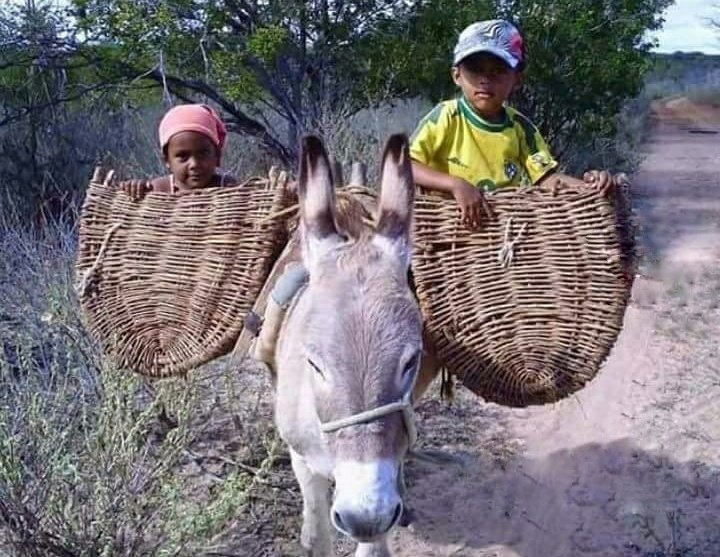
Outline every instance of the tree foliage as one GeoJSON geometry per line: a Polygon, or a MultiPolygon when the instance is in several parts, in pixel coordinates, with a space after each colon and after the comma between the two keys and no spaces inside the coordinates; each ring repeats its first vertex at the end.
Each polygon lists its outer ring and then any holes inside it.
{"type": "Polygon", "coordinates": [[[314,0],[255,1],[225,0],[214,2],[202,0],[74,0],[80,26],[92,45],[105,45],[99,61],[112,60],[112,64],[103,64],[108,78],[152,80],[167,93],[188,100],[208,100],[223,108],[231,129],[252,135],[287,162],[293,159],[298,135],[316,128],[326,112],[353,100],[351,93],[357,85],[356,45],[376,34],[376,22],[388,16],[402,17],[407,3],[399,0],[364,0],[352,1],[314,0]]]}
{"type": "Polygon", "coordinates": [[[524,74],[524,86],[515,93],[512,103],[532,118],[552,145],[557,156],[569,155],[572,148],[596,149],[598,140],[610,140],[617,131],[617,116],[625,103],[640,93],[649,63],[648,55],[654,43],[647,33],[662,26],[662,13],[672,0],[434,0],[424,3],[406,20],[386,21],[382,59],[370,57],[371,73],[379,83],[383,80],[388,59],[398,94],[424,95],[436,100],[453,95],[455,88],[450,78],[451,53],[459,30],[476,20],[498,17],[511,20],[521,29],[526,43],[528,64],[524,74]]]}
{"type": "MultiPolygon", "coordinates": [[[[211,102],[222,110],[231,130],[251,135],[284,162],[293,162],[298,135],[318,130],[331,114],[352,112],[377,100],[420,96],[435,100],[455,94],[449,73],[452,49],[461,28],[475,20],[501,16],[517,22],[526,37],[529,61],[524,85],[512,101],[533,119],[561,156],[573,145],[591,149],[598,139],[607,140],[616,132],[618,111],[640,90],[652,43],[647,32],[661,27],[661,15],[671,0],[246,0],[72,0],[71,11],[60,19],[67,26],[55,34],[52,42],[30,38],[14,45],[34,44],[30,49],[13,50],[16,58],[8,64],[5,48],[0,57],[0,96],[11,95],[10,87],[2,88],[3,79],[17,80],[12,71],[28,72],[46,58],[79,77],[70,89],[75,95],[104,89],[109,86],[155,87],[170,104],[175,99],[211,102]]],[[[53,99],[74,98],[66,92],[53,99]]],[[[33,84],[27,90],[41,90],[33,84]]]]}
{"type": "Polygon", "coordinates": [[[91,166],[99,161],[107,151],[115,146],[124,146],[126,137],[114,137],[106,131],[126,122],[131,115],[127,109],[129,100],[136,101],[147,94],[147,88],[103,80],[95,61],[96,51],[88,50],[94,57],[86,57],[78,33],[78,29],[67,10],[54,2],[42,0],[26,0],[22,3],[0,3],[0,162],[0,185],[0,216],[10,210],[22,213],[23,220],[61,213],[80,196],[91,166]]]}
{"type": "Polygon", "coordinates": [[[617,131],[617,118],[624,103],[640,94],[650,62],[648,54],[654,43],[647,35],[648,30],[657,30],[663,22],[661,14],[673,1],[666,0],[552,0],[541,13],[528,0],[514,0],[504,8],[511,13],[516,13],[528,38],[529,65],[525,87],[517,95],[516,104],[536,120],[560,156],[575,144],[584,144],[591,148],[595,138],[612,138],[617,131]]]}

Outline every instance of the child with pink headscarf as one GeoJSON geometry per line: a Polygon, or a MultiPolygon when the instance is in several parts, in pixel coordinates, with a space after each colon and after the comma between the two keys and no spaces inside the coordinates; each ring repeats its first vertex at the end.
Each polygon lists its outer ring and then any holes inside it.
{"type": "Polygon", "coordinates": [[[120,183],[120,187],[134,199],[140,199],[149,191],[168,193],[175,193],[216,186],[235,185],[237,182],[235,178],[219,170],[222,152],[227,134],[223,122],[212,108],[203,104],[188,104],[174,107],[165,114],[159,126],[159,139],[168,175],[147,180],[129,180],[120,183]]]}

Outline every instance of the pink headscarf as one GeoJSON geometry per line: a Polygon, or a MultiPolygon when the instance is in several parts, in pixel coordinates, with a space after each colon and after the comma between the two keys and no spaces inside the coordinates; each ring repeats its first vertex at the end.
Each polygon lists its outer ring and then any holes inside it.
{"type": "Polygon", "coordinates": [[[225,125],[215,111],[209,106],[202,104],[186,104],[173,107],[164,116],[159,125],[159,137],[161,149],[165,148],[172,136],[180,132],[191,131],[200,133],[208,137],[215,145],[220,153],[222,153],[227,133],[225,125]]]}

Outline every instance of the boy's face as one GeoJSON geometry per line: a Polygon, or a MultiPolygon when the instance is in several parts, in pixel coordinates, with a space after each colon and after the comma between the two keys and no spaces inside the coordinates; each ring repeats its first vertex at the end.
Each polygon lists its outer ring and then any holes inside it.
{"type": "Polygon", "coordinates": [[[185,131],[173,135],[169,141],[165,150],[165,162],[168,169],[173,175],[176,182],[190,189],[202,188],[208,186],[211,182],[219,165],[219,155],[218,150],[214,144],[206,135],[191,131],[185,131]]]}
{"type": "Polygon", "coordinates": [[[500,117],[503,110],[503,104],[509,96],[516,85],[520,84],[522,74],[512,69],[501,59],[489,53],[477,53],[466,58],[452,68],[452,76],[455,83],[460,87],[465,98],[483,118],[491,121],[500,117]]]}

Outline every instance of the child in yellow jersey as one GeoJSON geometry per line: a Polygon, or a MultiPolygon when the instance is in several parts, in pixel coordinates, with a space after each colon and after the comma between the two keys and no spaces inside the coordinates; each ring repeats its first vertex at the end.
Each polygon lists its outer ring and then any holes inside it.
{"type": "Polygon", "coordinates": [[[534,184],[544,184],[551,180],[574,184],[587,184],[607,192],[616,184],[608,172],[590,171],[581,180],[555,172],[558,165],[536,127],[521,113],[505,104],[514,88],[521,83],[525,60],[523,38],[515,26],[503,19],[473,23],[461,33],[454,51],[452,78],[463,94],[458,99],[442,102],[421,120],[411,139],[410,153],[413,160],[413,171],[416,183],[430,189],[452,194],[459,204],[464,222],[471,227],[478,227],[492,213],[483,194],[502,187],[519,185],[524,181],[534,184]]]}

